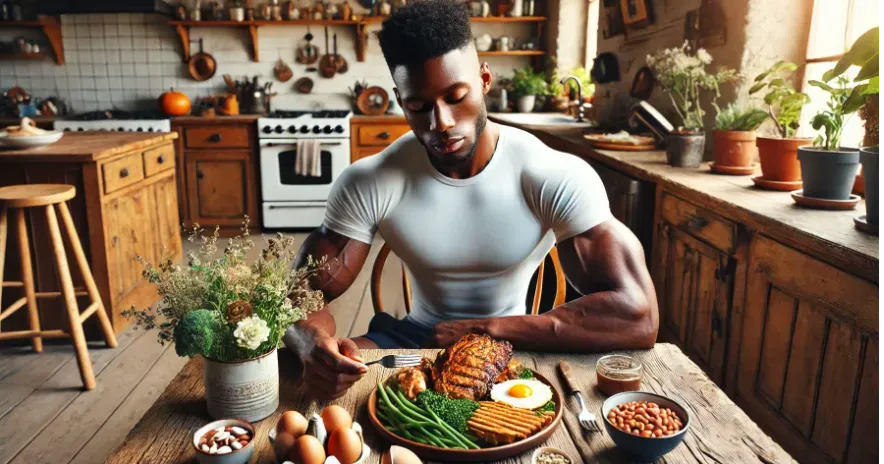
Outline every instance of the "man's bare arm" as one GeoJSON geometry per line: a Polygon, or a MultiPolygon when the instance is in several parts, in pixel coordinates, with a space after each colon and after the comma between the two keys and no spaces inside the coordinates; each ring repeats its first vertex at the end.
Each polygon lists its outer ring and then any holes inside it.
{"type": "Polygon", "coordinates": [[[434,339],[437,346],[447,346],[466,332],[486,332],[496,338],[510,341],[516,348],[547,351],[592,352],[653,347],[656,339],[659,320],[655,290],[645,263],[641,244],[628,228],[614,218],[557,245],[561,261],[569,281],[583,296],[542,315],[454,321],[442,323],[437,326],[434,339]]]}

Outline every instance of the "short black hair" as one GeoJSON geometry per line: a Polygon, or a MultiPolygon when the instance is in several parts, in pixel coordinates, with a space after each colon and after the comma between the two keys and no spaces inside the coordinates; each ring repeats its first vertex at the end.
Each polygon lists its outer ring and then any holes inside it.
{"type": "Polygon", "coordinates": [[[378,35],[381,48],[388,66],[392,70],[397,66],[419,64],[465,46],[473,40],[467,6],[460,0],[412,0],[410,4],[396,12],[383,22],[382,28],[378,35]]]}

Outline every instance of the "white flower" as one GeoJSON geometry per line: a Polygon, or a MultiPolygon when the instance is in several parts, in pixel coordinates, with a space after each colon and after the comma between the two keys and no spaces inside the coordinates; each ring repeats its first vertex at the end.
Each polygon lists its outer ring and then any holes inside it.
{"type": "Polygon", "coordinates": [[[264,342],[268,340],[270,333],[267,323],[256,315],[251,316],[237,323],[237,327],[234,332],[234,336],[237,340],[238,346],[252,350],[256,349],[264,342]]]}
{"type": "Polygon", "coordinates": [[[697,58],[704,64],[710,64],[712,61],[712,57],[705,49],[701,48],[697,50],[697,58]]]}

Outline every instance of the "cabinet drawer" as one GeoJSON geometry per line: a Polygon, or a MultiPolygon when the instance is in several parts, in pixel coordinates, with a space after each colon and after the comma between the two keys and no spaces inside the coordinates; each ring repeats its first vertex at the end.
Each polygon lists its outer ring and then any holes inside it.
{"type": "Polygon", "coordinates": [[[384,146],[388,145],[401,136],[410,131],[410,127],[406,125],[367,125],[358,127],[358,142],[360,145],[377,146],[384,146]]]}
{"type": "Polygon", "coordinates": [[[248,127],[244,126],[198,126],[194,127],[185,127],[184,132],[185,146],[188,148],[248,148],[250,144],[250,136],[248,127]]]}
{"type": "Polygon", "coordinates": [[[669,223],[693,236],[705,241],[723,251],[733,251],[736,241],[736,225],[729,221],[707,210],[701,208],[668,194],[664,194],[662,208],[662,218],[669,223]]]}
{"type": "Polygon", "coordinates": [[[175,164],[175,156],[174,145],[169,144],[161,147],[148,150],[143,153],[144,170],[146,178],[166,170],[172,169],[175,164]]]}
{"type": "Polygon", "coordinates": [[[145,178],[141,153],[129,155],[124,157],[107,163],[102,166],[102,170],[104,179],[105,193],[110,193],[137,182],[145,178]]]}

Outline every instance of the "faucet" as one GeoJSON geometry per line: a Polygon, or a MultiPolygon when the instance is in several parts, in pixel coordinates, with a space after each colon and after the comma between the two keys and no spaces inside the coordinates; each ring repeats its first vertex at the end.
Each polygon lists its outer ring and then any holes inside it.
{"type": "Polygon", "coordinates": [[[560,82],[563,86],[567,81],[572,80],[576,83],[578,100],[577,101],[577,109],[576,122],[583,122],[584,118],[584,106],[582,92],[582,87],[580,79],[573,75],[569,75],[561,79],[560,82]]]}

